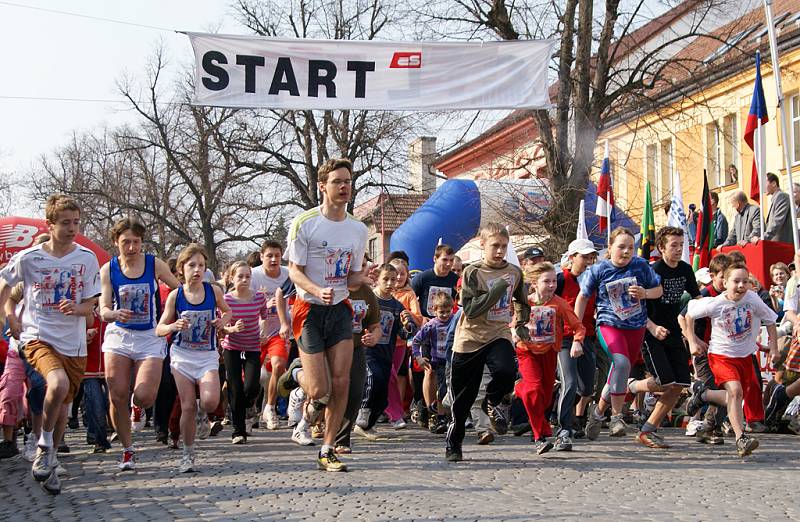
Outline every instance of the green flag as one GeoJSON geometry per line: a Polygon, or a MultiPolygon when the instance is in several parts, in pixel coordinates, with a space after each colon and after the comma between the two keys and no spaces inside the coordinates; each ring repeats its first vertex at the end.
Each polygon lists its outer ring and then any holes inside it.
{"type": "Polygon", "coordinates": [[[655,227],[654,218],[649,179],[646,184],[646,194],[645,205],[641,222],[640,232],[641,234],[641,245],[637,254],[646,260],[649,260],[651,252],[654,248],[655,242],[655,227]]]}

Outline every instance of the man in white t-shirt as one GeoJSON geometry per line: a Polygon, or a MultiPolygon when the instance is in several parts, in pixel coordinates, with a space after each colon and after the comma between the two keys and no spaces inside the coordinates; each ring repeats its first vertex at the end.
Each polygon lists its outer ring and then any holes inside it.
{"type": "Polygon", "coordinates": [[[286,256],[289,262],[290,277],[297,289],[297,298],[292,310],[292,325],[300,350],[301,369],[294,361],[279,385],[283,390],[301,385],[310,400],[306,413],[293,434],[293,441],[307,445],[309,440],[304,431],[325,411],[325,435],[318,459],[319,468],[328,471],[346,471],[346,466],[338,460],[333,449],[346,404],[353,350],[352,331],[352,309],[348,300],[348,286],[355,287],[360,284],[362,266],[368,234],[365,225],[346,211],[352,195],[352,163],[346,159],[331,159],[320,167],[318,173],[318,187],[322,194],[322,204],[299,215],[291,225],[286,256]]]}
{"type": "MultiPolygon", "coordinates": [[[[252,269],[251,290],[265,293],[267,299],[268,315],[267,319],[262,322],[261,362],[271,374],[266,388],[266,402],[264,408],[263,419],[268,429],[273,430],[279,427],[278,417],[276,410],[278,377],[285,372],[289,354],[289,332],[281,332],[281,322],[277,312],[276,291],[286,285],[289,279],[289,269],[280,265],[283,253],[283,246],[278,241],[267,241],[262,245],[260,257],[263,265],[252,269]]],[[[288,316],[285,322],[289,325],[288,316]]]]}
{"type": "Polygon", "coordinates": [[[16,321],[10,323],[12,334],[23,344],[20,352],[47,381],[42,433],[39,439],[37,453],[32,466],[33,479],[43,483],[46,490],[52,494],[60,493],[60,483],[56,471],[57,461],[54,441],[60,441],[63,435],[68,413],[66,407],[73,399],[81,383],[86,364],[86,317],[91,317],[100,292],[99,267],[95,254],[74,242],[80,223],[80,208],[75,200],[63,195],[55,195],[48,198],[45,211],[50,235],[49,241],[17,253],[0,273],[0,308],[5,303],[13,286],[22,281],[24,288],[24,309],[21,324],[16,321]]]}

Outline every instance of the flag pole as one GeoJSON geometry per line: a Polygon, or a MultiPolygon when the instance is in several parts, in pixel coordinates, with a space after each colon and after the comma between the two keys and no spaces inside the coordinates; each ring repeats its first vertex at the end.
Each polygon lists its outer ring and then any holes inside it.
{"type": "Polygon", "coordinates": [[[756,159],[756,173],[758,182],[759,194],[760,224],[760,240],[764,240],[765,224],[764,203],[763,178],[762,171],[763,173],[762,162],[763,158],[762,141],[762,135],[763,129],[760,117],[759,118],[756,131],[755,149],[754,152],[756,159]]]}
{"type": "Polygon", "coordinates": [[[765,15],[767,24],[773,70],[773,74],[775,78],[776,86],[777,104],[780,110],[781,133],[784,167],[788,175],[789,195],[791,201],[790,208],[792,224],[793,240],[795,251],[800,250],[800,237],[798,233],[797,220],[797,211],[794,202],[793,196],[794,186],[792,172],[792,163],[790,157],[787,127],[787,116],[781,82],[781,76],[778,53],[772,9],[772,0],[764,0],[765,15]]]}
{"type": "MultiPolygon", "coordinates": [[[[612,185],[613,178],[609,167],[609,188],[606,195],[607,206],[606,210],[608,215],[607,222],[607,248],[610,249],[611,241],[612,221],[613,209],[613,205],[610,205],[611,201],[611,197],[612,185]]],[[[609,157],[609,166],[610,168],[609,145],[609,141],[605,140],[605,151],[604,159],[609,157]]]]}

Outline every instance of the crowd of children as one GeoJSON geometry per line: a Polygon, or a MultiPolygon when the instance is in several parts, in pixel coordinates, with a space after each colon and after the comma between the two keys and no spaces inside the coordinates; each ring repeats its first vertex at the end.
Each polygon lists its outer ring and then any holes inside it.
{"type": "Polygon", "coordinates": [[[205,247],[190,243],[169,263],[143,252],[148,231],[134,218],[121,219],[110,232],[118,254],[100,268],[95,254],[74,242],[82,218],[77,201],[62,195],[50,197],[44,210],[50,230],[36,245],[15,255],[0,272],[0,297],[9,343],[0,383],[1,458],[17,455],[17,433],[24,426],[23,457],[32,462],[32,475],[49,493],[61,492],[58,454],[67,424],[76,428],[79,403],[92,452],[106,452],[116,440],[121,447],[120,471],[136,469],[133,433],[152,419],[158,441],[177,449],[182,440],[180,472],[197,471],[195,439],[216,436],[230,423],[232,444],[246,444],[254,428],[291,428],[291,441],[307,447],[322,442],[316,463],[327,472],[348,469],[338,457],[352,452],[352,434],[373,440],[415,423],[444,438],[446,461],[461,461],[467,427],[475,427],[478,444],[488,444],[511,430],[516,436],[530,431],[534,452],[570,451],[578,439],[596,440],[605,427],[613,438],[627,435],[631,423],[637,424],[635,439],[648,448],[670,448],[657,429],[683,411],[690,420],[687,432],[706,444],[723,444],[725,427],[734,433],[737,454],[744,457],[760,446],[752,432],[785,429],[800,431],[792,400],[800,394],[800,281],[783,262],[770,268],[774,284],[760,295],[740,254],[717,254],[706,269],[696,273],[681,258],[685,233],[679,228],[663,227],[655,239],[662,258],[653,264],[635,255],[634,234],[621,227],[612,232],[606,259],[599,260],[593,243],[582,238],[571,242],[560,266],[525,258],[522,268],[508,262],[509,235],[505,227],[490,222],[479,231],[482,259],[463,267],[450,246],[440,244],[433,253],[433,268],[410,276],[407,255],[393,251],[387,263],[375,267],[365,256],[365,228],[343,210],[349,200],[350,163],[337,159],[320,172],[323,205],[299,216],[291,226],[287,248],[271,240],[246,260],[233,261],[217,281],[208,277],[205,247]],[[758,351],[766,351],[777,372],[763,393],[758,351]]]}

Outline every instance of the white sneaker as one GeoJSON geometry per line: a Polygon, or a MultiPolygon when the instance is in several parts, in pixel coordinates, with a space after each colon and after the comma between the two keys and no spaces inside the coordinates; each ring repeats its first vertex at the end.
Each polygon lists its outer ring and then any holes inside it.
{"type": "Polygon", "coordinates": [[[391,422],[391,427],[396,430],[401,430],[407,428],[407,424],[402,418],[391,422]]]}
{"type": "Polygon", "coordinates": [[[55,451],[54,449],[42,446],[37,446],[37,451],[33,462],[31,471],[34,479],[39,482],[43,482],[50,476],[54,469],[55,451]]]}
{"type": "Polygon", "coordinates": [[[54,468],[56,474],[60,476],[65,475],[68,473],[65,467],[61,465],[59,461],[57,456],[57,452],[54,452],[52,457],[52,461],[54,468]]]}
{"type": "Polygon", "coordinates": [[[268,407],[266,408],[263,414],[263,420],[268,430],[275,430],[279,428],[279,419],[277,414],[275,410],[268,407]]]}
{"type": "Polygon", "coordinates": [[[27,461],[32,463],[36,456],[37,446],[37,439],[33,433],[29,434],[24,446],[23,453],[23,458],[27,461]]]}
{"type": "Polygon", "coordinates": [[[201,410],[198,410],[196,421],[196,434],[198,439],[204,440],[209,436],[210,432],[210,423],[207,414],[201,410]]]}
{"type": "Polygon", "coordinates": [[[299,386],[290,392],[287,410],[288,420],[288,427],[294,427],[299,423],[302,418],[303,406],[305,399],[305,393],[299,386]]]}
{"type": "Polygon", "coordinates": [[[291,440],[299,445],[304,446],[312,446],[316,444],[311,436],[310,430],[299,430],[295,428],[292,433],[291,440]]]}
{"type": "Polygon", "coordinates": [[[179,467],[179,473],[186,473],[195,471],[195,456],[194,451],[187,451],[185,448],[184,450],[179,467]]]}
{"type": "Polygon", "coordinates": [[[697,432],[703,430],[705,424],[703,420],[697,419],[693,419],[688,422],[686,429],[685,436],[692,437],[696,436],[697,432]]]}
{"type": "Polygon", "coordinates": [[[369,418],[371,414],[371,410],[368,408],[361,408],[359,410],[357,418],[355,422],[356,426],[364,427],[368,425],[369,421],[369,418]]]}
{"type": "Polygon", "coordinates": [[[136,406],[131,406],[131,428],[133,432],[140,432],[145,426],[145,412],[140,408],[136,406]]]}
{"type": "Polygon", "coordinates": [[[377,432],[374,427],[369,429],[365,429],[358,425],[356,425],[353,430],[355,434],[359,435],[369,440],[379,440],[380,436],[377,432]]]}

